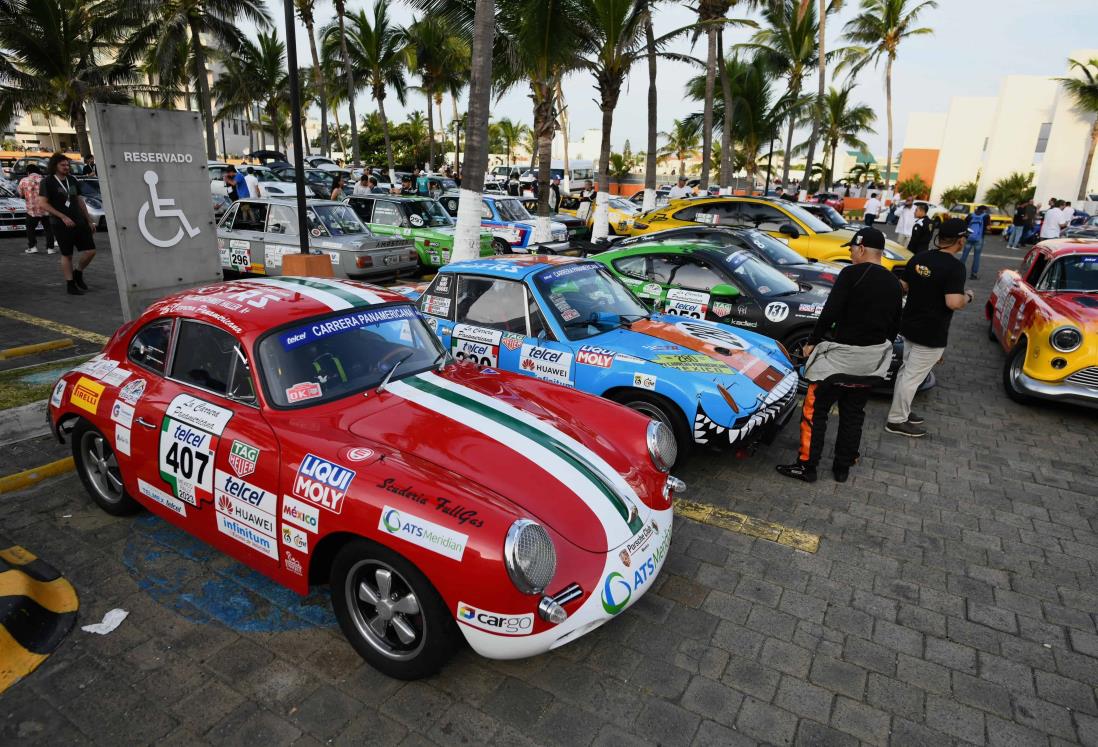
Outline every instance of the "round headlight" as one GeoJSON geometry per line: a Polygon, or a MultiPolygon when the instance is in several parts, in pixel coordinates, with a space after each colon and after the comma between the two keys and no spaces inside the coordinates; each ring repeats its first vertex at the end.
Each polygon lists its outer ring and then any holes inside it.
{"type": "Polygon", "coordinates": [[[662,472],[668,472],[677,459],[677,445],[673,434],[670,428],[660,421],[652,420],[647,427],[647,444],[649,453],[654,465],[662,472]]]}
{"type": "Polygon", "coordinates": [[[1061,326],[1053,331],[1050,336],[1049,341],[1053,348],[1060,352],[1067,353],[1073,352],[1079,348],[1083,341],[1083,335],[1078,329],[1072,326],[1061,326]]]}
{"type": "Polygon", "coordinates": [[[545,528],[536,522],[521,518],[513,524],[506,535],[504,551],[504,561],[511,580],[521,592],[533,595],[541,594],[552,580],[555,573],[557,560],[554,544],[545,528]]]}

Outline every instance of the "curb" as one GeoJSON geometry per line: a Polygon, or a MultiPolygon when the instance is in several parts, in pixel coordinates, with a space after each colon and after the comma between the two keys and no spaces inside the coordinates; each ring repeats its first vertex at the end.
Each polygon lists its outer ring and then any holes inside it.
{"type": "Polygon", "coordinates": [[[0,411],[0,446],[6,445],[48,434],[51,430],[46,416],[48,401],[44,399],[39,401],[0,411]]]}
{"type": "Polygon", "coordinates": [[[48,478],[69,472],[75,469],[73,457],[67,457],[51,463],[0,478],[0,494],[18,491],[28,488],[48,478]]]}
{"type": "Polygon", "coordinates": [[[4,360],[44,352],[72,347],[74,346],[74,342],[70,337],[61,339],[10,348],[4,350],[0,350],[0,360],[4,360]]]}

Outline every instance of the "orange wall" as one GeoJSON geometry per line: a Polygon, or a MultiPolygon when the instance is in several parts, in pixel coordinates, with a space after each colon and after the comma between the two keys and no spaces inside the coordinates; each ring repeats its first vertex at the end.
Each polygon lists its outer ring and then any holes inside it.
{"type": "Polygon", "coordinates": [[[904,148],[898,176],[898,183],[918,174],[928,185],[933,186],[939,152],[939,149],[920,149],[904,148]]]}

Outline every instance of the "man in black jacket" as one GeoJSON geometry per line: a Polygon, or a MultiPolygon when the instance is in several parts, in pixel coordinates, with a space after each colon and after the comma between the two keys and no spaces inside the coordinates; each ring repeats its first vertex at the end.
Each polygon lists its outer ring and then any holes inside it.
{"type": "Polygon", "coordinates": [[[933,224],[927,216],[927,207],[925,203],[918,203],[915,208],[915,221],[912,230],[911,237],[907,245],[908,250],[915,254],[925,251],[929,248],[931,239],[933,234],[933,224]]]}

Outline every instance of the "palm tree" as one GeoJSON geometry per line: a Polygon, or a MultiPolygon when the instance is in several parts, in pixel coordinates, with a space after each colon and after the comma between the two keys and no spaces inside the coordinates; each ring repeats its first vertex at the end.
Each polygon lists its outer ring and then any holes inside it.
{"type": "Polygon", "coordinates": [[[889,187],[892,167],[893,143],[892,75],[899,45],[903,41],[914,36],[933,34],[933,29],[928,27],[914,27],[921,12],[937,7],[937,0],[861,0],[860,13],[845,25],[843,37],[853,45],[844,52],[843,65],[848,66],[852,76],[871,63],[875,66],[883,57],[886,61],[885,80],[887,119],[887,152],[885,170],[885,189],[889,187]]]}
{"type": "Polygon", "coordinates": [[[881,177],[879,168],[875,164],[857,163],[847,172],[847,177],[853,180],[854,184],[860,184],[867,179],[871,181],[878,181],[881,177]]]}
{"type": "Polygon", "coordinates": [[[339,60],[344,63],[339,69],[343,70],[345,80],[347,101],[350,124],[353,165],[357,167],[360,163],[360,146],[356,113],[355,108],[355,99],[358,89],[355,82],[354,72],[349,61],[350,57],[347,46],[346,31],[346,0],[333,0],[337,16],[338,40],[340,53],[339,60]]]}
{"type": "MultiPolygon", "coordinates": [[[[635,164],[634,160],[623,153],[611,153],[609,159],[608,175],[613,178],[617,185],[620,193],[621,185],[622,181],[627,178],[635,164]]],[[[603,187],[600,186],[600,192],[603,187]]]]}
{"type": "Polygon", "coordinates": [[[528,85],[533,103],[533,127],[538,139],[538,204],[536,226],[533,239],[537,244],[551,239],[548,199],[552,144],[556,126],[555,93],[558,83],[565,74],[579,67],[581,60],[582,31],[579,27],[582,0],[503,0],[499,5],[497,40],[494,67],[498,91],[503,92],[517,85],[528,85]]]}
{"type": "MultiPolygon", "coordinates": [[[[407,57],[407,39],[403,29],[392,23],[389,17],[389,0],[376,0],[371,18],[364,10],[343,19],[341,28],[330,25],[322,31],[322,45],[327,59],[342,57],[353,68],[364,74],[362,81],[369,89],[378,106],[378,112],[386,150],[387,166],[391,183],[396,183],[395,166],[389,125],[384,106],[387,89],[392,89],[401,105],[405,102],[404,68],[407,57]]],[[[355,163],[360,159],[358,145],[355,139],[355,163]]]]}
{"type": "Polygon", "coordinates": [[[507,157],[507,165],[509,170],[515,160],[515,146],[521,142],[527,134],[532,132],[530,127],[520,122],[514,121],[508,118],[504,118],[493,124],[498,128],[499,136],[504,143],[507,157]]]}
{"type": "Polygon", "coordinates": [[[531,128],[527,128],[524,133],[520,143],[530,154],[530,159],[529,170],[532,172],[537,162],[537,155],[538,145],[537,136],[531,128]]]}
{"type": "MultiPolygon", "coordinates": [[[[818,43],[819,58],[822,62],[817,65],[817,104],[825,99],[825,92],[827,72],[826,65],[826,26],[827,14],[840,11],[844,0],[819,0],[818,43]]],[[[819,119],[813,118],[811,124],[811,133],[809,137],[806,164],[812,165],[819,135],[819,119]]],[[[812,0],[799,0],[800,4],[799,13],[803,11],[812,0]]],[[[811,180],[806,178],[806,189],[811,180]]],[[[821,174],[821,184],[823,184],[823,174],[821,174]]]]}
{"type": "Polygon", "coordinates": [[[207,74],[209,54],[205,40],[224,50],[238,50],[246,40],[238,25],[240,20],[265,29],[271,22],[264,0],[129,0],[130,4],[144,12],[148,21],[131,36],[120,55],[120,59],[132,59],[147,51],[156,67],[157,76],[168,81],[180,76],[180,48],[189,48],[189,63],[184,74],[195,83],[198,107],[205,126],[208,159],[217,159],[212,97],[207,74]]]}
{"type": "Polygon", "coordinates": [[[1098,58],[1092,58],[1086,63],[1073,59],[1069,59],[1070,69],[1078,69],[1083,78],[1066,77],[1057,79],[1073,99],[1077,108],[1086,116],[1096,116],[1091,128],[1090,140],[1085,160],[1077,200],[1086,200],[1088,196],[1088,181],[1093,165],[1095,153],[1098,148],[1098,58]]]}
{"type": "Polygon", "coordinates": [[[138,79],[132,57],[113,59],[113,47],[143,19],[143,9],[120,0],[7,0],[0,4],[0,118],[9,123],[17,110],[44,112],[48,117],[56,114],[67,119],[75,131],[82,156],[91,154],[84,105],[94,101],[124,102],[129,99],[127,87],[138,79]]]}
{"type": "MultiPolygon", "coordinates": [[[[796,100],[800,98],[804,77],[819,63],[818,50],[818,25],[814,6],[809,3],[801,9],[799,0],[776,0],[764,7],[763,14],[765,26],[755,34],[750,42],[741,46],[752,49],[775,70],[786,77],[790,98],[796,100]]],[[[787,129],[785,152],[791,154],[793,147],[792,140],[797,118],[797,110],[790,113],[787,129]]],[[[782,183],[788,185],[792,157],[783,159],[782,183]]]]}
{"type": "Polygon", "coordinates": [[[686,159],[697,156],[700,143],[700,136],[698,124],[685,120],[673,120],[671,131],[658,134],[667,141],[658,149],[657,156],[661,163],[674,159],[679,161],[678,175],[684,177],[686,159]]]}
{"type": "Polygon", "coordinates": [[[276,31],[271,33],[259,32],[256,44],[247,40],[233,53],[243,62],[251,92],[255,100],[260,103],[273,137],[273,149],[279,150],[280,138],[284,131],[280,108],[287,102],[289,93],[289,82],[285,59],[286,49],[285,45],[278,37],[276,31]]]}
{"type": "Polygon", "coordinates": [[[642,209],[646,212],[653,210],[656,205],[656,175],[658,139],[657,120],[657,66],[654,30],[652,20],[652,10],[656,0],[649,0],[645,21],[645,35],[648,83],[647,115],[648,119],[645,170],[645,185],[642,209]]]}
{"type": "Polygon", "coordinates": [[[861,150],[867,147],[861,137],[862,133],[876,133],[871,125],[876,119],[876,115],[872,108],[863,104],[855,104],[850,101],[853,85],[850,84],[840,90],[831,87],[818,106],[816,115],[812,118],[818,121],[824,144],[824,160],[830,163],[827,172],[826,187],[830,190],[834,174],[836,155],[840,145],[861,150]]]}
{"type": "Polygon", "coordinates": [[[427,137],[427,122],[422,112],[414,109],[408,116],[406,123],[407,131],[411,138],[416,150],[418,150],[427,137]]]}
{"type": "Polygon", "coordinates": [[[466,67],[469,53],[468,44],[457,35],[443,16],[429,14],[407,27],[406,33],[408,45],[407,66],[410,71],[418,73],[421,79],[420,89],[427,98],[427,116],[430,134],[429,155],[429,170],[435,167],[435,128],[434,109],[438,107],[440,121],[442,95],[456,85],[453,69],[461,70],[466,67]]]}
{"type": "Polygon", "coordinates": [[[1033,182],[1034,173],[1014,172],[996,181],[984,196],[985,201],[998,207],[1005,212],[1011,212],[1019,203],[1033,198],[1035,190],[1033,182]]]}
{"type": "Polygon", "coordinates": [[[297,13],[307,31],[312,62],[311,76],[313,79],[314,89],[318,94],[315,100],[320,109],[321,123],[320,148],[323,155],[330,156],[327,119],[328,108],[327,97],[319,94],[326,89],[324,77],[319,58],[315,30],[315,8],[317,0],[294,0],[297,13]]]}

